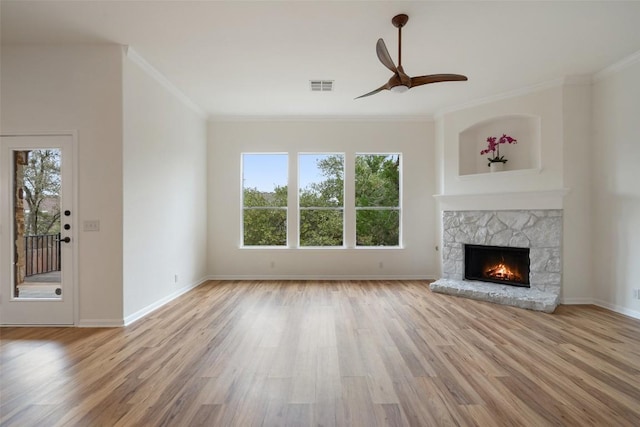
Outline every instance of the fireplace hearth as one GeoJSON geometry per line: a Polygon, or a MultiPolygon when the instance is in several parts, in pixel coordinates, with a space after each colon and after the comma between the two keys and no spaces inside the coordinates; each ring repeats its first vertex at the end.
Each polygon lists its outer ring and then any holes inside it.
{"type": "Polygon", "coordinates": [[[475,280],[515,286],[530,287],[529,280],[530,261],[528,248],[523,248],[479,245],[464,244],[465,252],[465,280],[475,280]]]}

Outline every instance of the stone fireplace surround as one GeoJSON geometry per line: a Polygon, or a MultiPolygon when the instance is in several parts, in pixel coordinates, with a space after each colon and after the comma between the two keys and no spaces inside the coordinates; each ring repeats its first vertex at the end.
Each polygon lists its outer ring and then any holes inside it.
{"type": "Polygon", "coordinates": [[[558,305],[562,278],[561,246],[562,226],[562,210],[556,209],[543,210],[443,211],[442,278],[430,285],[431,291],[552,313],[558,305]],[[530,248],[530,288],[519,287],[476,281],[464,280],[464,244],[470,244],[530,248]]]}

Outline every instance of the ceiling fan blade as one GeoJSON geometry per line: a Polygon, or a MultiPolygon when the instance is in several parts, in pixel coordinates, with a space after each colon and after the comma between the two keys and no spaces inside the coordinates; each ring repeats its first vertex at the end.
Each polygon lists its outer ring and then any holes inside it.
{"type": "Polygon", "coordinates": [[[384,41],[381,37],[377,42],[376,47],[376,52],[379,59],[381,63],[391,71],[397,74],[397,69],[388,51],[384,41]]]}
{"type": "Polygon", "coordinates": [[[432,74],[434,75],[429,75],[414,77],[411,78],[411,87],[434,83],[452,81],[465,81],[469,79],[464,75],[452,74],[432,74]]]}
{"type": "Polygon", "coordinates": [[[357,99],[373,95],[383,90],[388,90],[389,88],[389,87],[388,83],[370,92],[355,98],[353,99],[357,99]]]}

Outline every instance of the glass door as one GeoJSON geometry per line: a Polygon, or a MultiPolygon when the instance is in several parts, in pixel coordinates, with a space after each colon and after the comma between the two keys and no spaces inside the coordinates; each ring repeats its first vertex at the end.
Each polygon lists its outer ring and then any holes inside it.
{"type": "Polygon", "coordinates": [[[0,323],[4,325],[70,325],[74,323],[73,255],[75,246],[73,213],[73,135],[37,135],[33,136],[2,136],[1,164],[2,184],[2,236],[0,249],[2,266],[1,274],[2,308],[0,323]]]}

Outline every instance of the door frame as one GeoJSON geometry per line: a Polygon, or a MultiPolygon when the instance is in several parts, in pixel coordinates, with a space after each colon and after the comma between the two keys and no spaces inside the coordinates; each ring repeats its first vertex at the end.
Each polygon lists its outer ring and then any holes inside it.
{"type": "MultiPolygon", "coordinates": [[[[55,324],[39,325],[0,325],[5,326],[18,327],[22,326],[27,327],[41,327],[56,326],[77,327],[79,320],[79,293],[78,270],[78,239],[80,235],[78,209],[78,153],[77,130],[62,130],[58,131],[1,131],[0,137],[28,137],[65,136],[70,137],[72,157],[71,165],[72,169],[72,181],[70,186],[73,198],[72,207],[74,213],[71,217],[72,230],[74,230],[73,237],[70,243],[72,246],[72,269],[71,274],[73,282],[73,289],[72,294],[74,300],[72,306],[73,313],[72,314],[73,323],[62,325],[55,324]]],[[[13,224],[1,225],[7,233],[13,229],[13,224]]]]}

